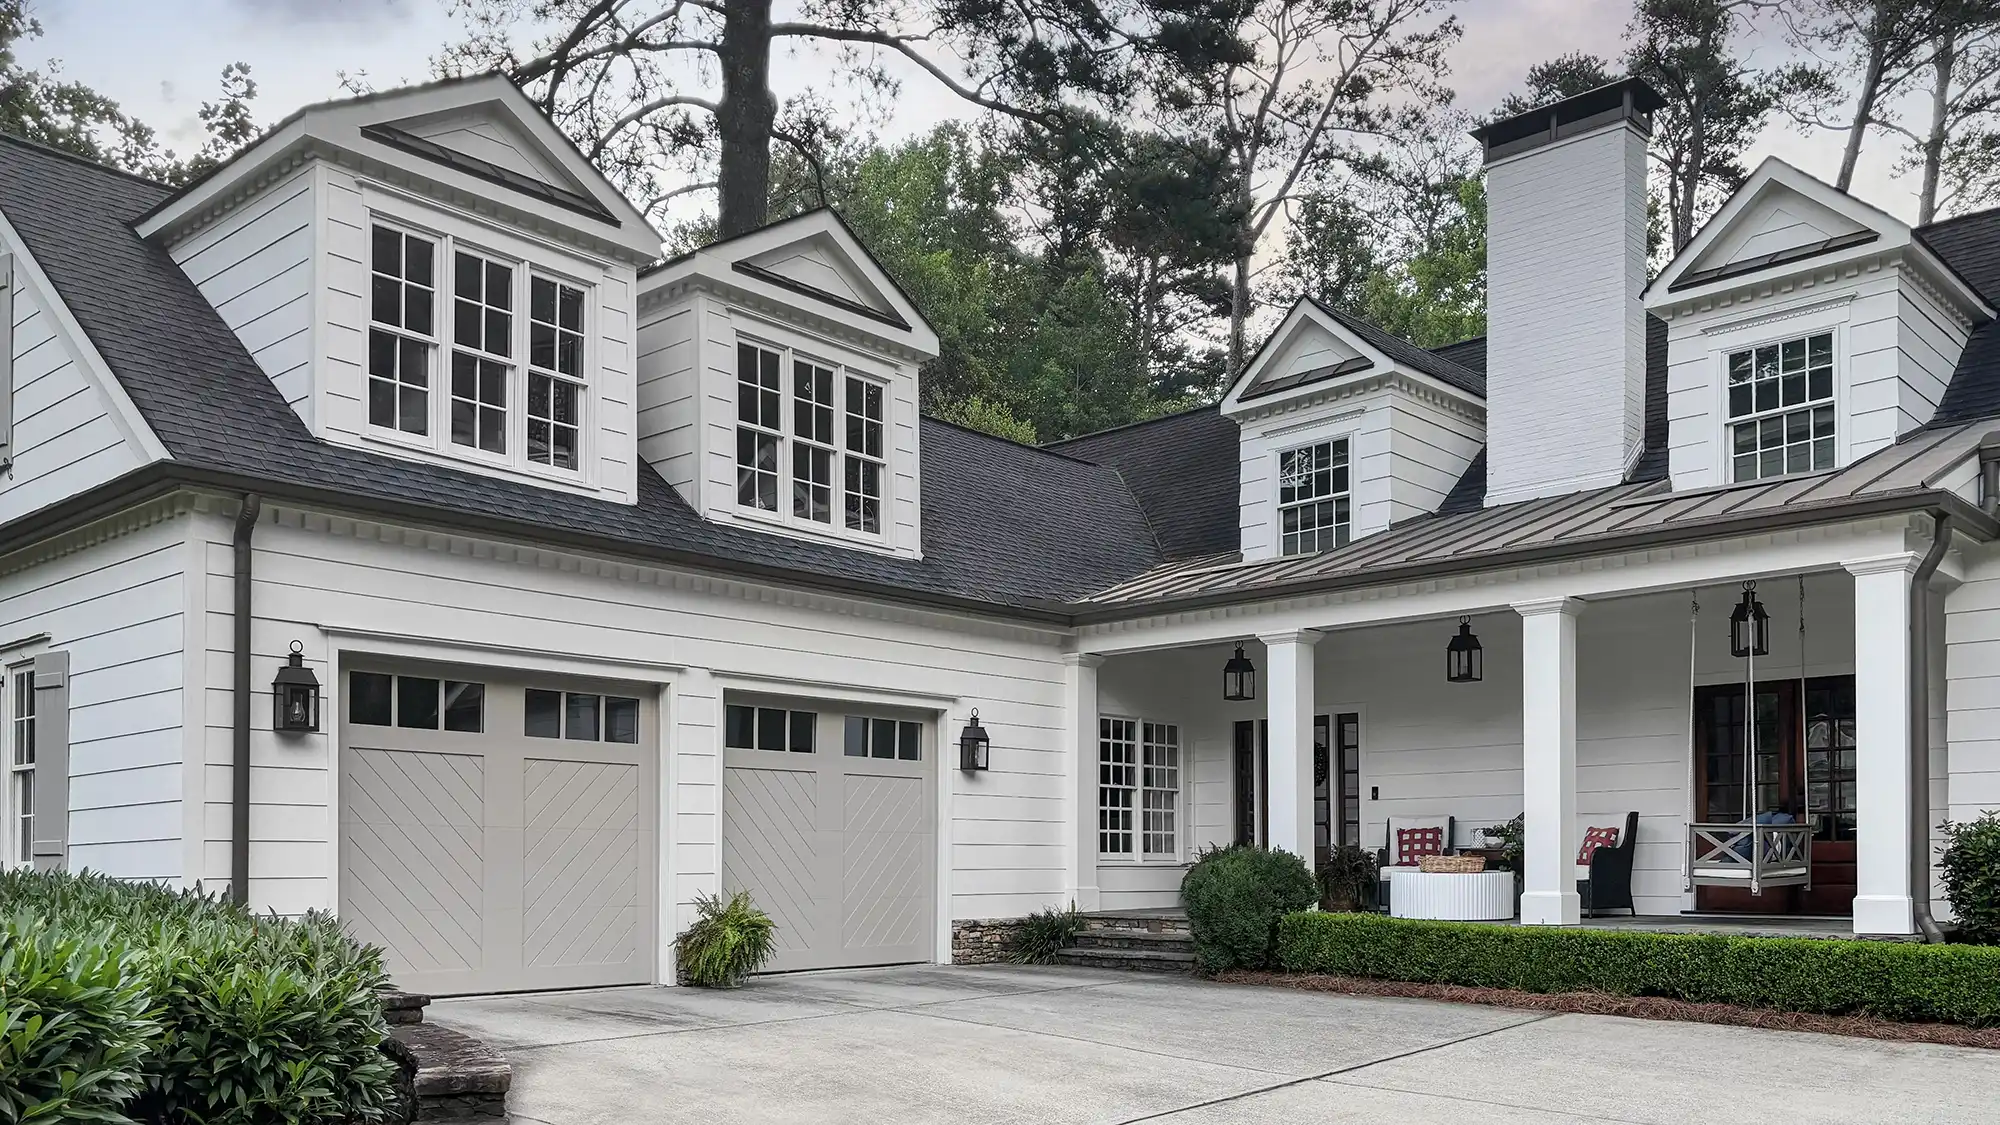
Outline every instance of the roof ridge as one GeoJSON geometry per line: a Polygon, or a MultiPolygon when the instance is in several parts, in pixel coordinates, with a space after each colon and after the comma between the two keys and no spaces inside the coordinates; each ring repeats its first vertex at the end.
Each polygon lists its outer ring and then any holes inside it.
{"type": "Polygon", "coordinates": [[[108,173],[171,193],[176,190],[173,186],[154,178],[11,132],[0,130],[0,141],[27,148],[95,170],[108,173]]]}
{"type": "Polygon", "coordinates": [[[1054,450],[1046,446],[1021,442],[1011,438],[981,430],[948,420],[929,413],[924,413],[920,416],[925,420],[968,434],[998,442],[1021,449],[1058,458],[1068,462],[1094,468],[1111,468],[1100,464],[1054,450]]]}
{"type": "Polygon", "coordinates": [[[1054,453],[1056,446],[1067,445],[1093,438],[1170,420],[1210,410],[1219,410],[1219,403],[1211,402],[1181,409],[1149,418],[1135,420],[1044,444],[1037,447],[1054,453]]]}

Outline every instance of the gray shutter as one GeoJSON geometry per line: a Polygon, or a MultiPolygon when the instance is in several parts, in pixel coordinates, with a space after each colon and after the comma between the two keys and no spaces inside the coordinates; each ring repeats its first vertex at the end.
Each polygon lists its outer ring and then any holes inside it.
{"type": "Polygon", "coordinates": [[[34,867],[39,870],[61,870],[67,867],[67,825],[69,805],[69,658],[66,652],[57,651],[38,654],[33,663],[35,698],[35,745],[33,851],[34,867]]]}
{"type": "Polygon", "coordinates": [[[12,424],[13,420],[13,257],[8,254],[0,254],[0,471],[11,465],[13,458],[12,424]]]}

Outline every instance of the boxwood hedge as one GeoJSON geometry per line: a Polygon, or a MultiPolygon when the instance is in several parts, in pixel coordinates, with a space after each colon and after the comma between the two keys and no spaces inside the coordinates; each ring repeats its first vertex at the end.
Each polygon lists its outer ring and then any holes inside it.
{"type": "Polygon", "coordinates": [[[2000,1025],[2000,948],[1826,939],[1739,937],[1421,921],[1352,914],[1295,913],[1281,920],[1277,956],[1285,971],[1552,993],[1585,990],[1623,996],[1651,996],[1828,1015],[1861,1014],[1891,1019],[1982,1026],[2000,1025]]]}
{"type": "Polygon", "coordinates": [[[380,1049],[388,1032],[376,990],[386,980],[378,951],[353,941],[330,916],[261,917],[211,896],[113,880],[103,876],[15,871],[0,873],[0,1122],[142,1121],[159,1125],[245,1125],[280,1122],[302,1125],[352,1125],[388,1120],[395,1094],[393,1068],[380,1049]]]}

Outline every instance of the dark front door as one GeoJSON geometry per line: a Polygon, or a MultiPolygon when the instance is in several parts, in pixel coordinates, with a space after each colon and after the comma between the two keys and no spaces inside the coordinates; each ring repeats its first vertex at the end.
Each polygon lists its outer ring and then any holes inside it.
{"type": "MultiPolygon", "coordinates": [[[[1333,844],[1359,844],[1358,782],[1360,753],[1359,715],[1344,713],[1335,717],[1317,716],[1314,722],[1314,813],[1315,863],[1324,863],[1333,844]]],[[[1268,720],[1243,720],[1233,726],[1233,774],[1235,795],[1234,839],[1237,844],[1261,843],[1268,838],[1268,817],[1266,811],[1268,720]]]]}
{"type": "Polygon", "coordinates": [[[1812,887],[1767,888],[1760,896],[1735,887],[1698,887],[1696,897],[1697,910],[1850,915],[1855,888],[1854,849],[1854,697],[1852,676],[1808,678],[1802,691],[1798,680],[1760,682],[1755,690],[1755,788],[1750,789],[1745,754],[1745,693],[1742,685],[1718,685],[1697,689],[1695,696],[1696,819],[1709,823],[1743,823],[1763,813],[1783,812],[1806,817],[1814,827],[1812,887]]]}

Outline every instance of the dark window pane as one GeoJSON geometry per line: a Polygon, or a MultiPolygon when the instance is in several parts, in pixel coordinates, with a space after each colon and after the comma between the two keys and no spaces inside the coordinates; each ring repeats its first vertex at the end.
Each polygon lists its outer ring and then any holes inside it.
{"type": "Polygon", "coordinates": [[[368,395],[369,423],[374,426],[393,428],[396,422],[397,410],[397,391],[395,383],[379,379],[370,379],[368,395]]]}
{"type": "Polygon", "coordinates": [[[497,263],[487,263],[485,298],[486,303],[499,309],[511,309],[511,267],[497,263]]]}
{"type": "Polygon", "coordinates": [[[531,688],[525,692],[525,709],[524,734],[529,737],[559,739],[561,732],[562,706],[563,692],[531,688]]]}
{"type": "Polygon", "coordinates": [[[427,395],[424,390],[405,386],[399,394],[398,428],[411,434],[424,434],[428,432],[428,406],[427,395]]]}
{"type": "Polygon", "coordinates": [[[434,284],[433,262],[434,248],[428,241],[408,235],[405,239],[403,276],[409,281],[428,287],[434,284]]]}
{"type": "Polygon", "coordinates": [[[557,369],[563,373],[578,377],[582,376],[582,336],[565,332],[559,338],[557,369]]]}
{"type": "Polygon", "coordinates": [[[428,335],[432,332],[432,294],[427,290],[421,289],[411,285],[404,288],[404,311],[403,326],[416,333],[428,335]]]}
{"type": "Polygon", "coordinates": [[[599,715],[600,697],[594,694],[580,693],[567,693],[565,699],[564,735],[567,740],[595,741],[600,739],[599,715]]]}
{"type": "Polygon", "coordinates": [[[1761,381],[1755,384],[1756,392],[1756,409],[1760,411],[1774,409],[1780,405],[1779,396],[1779,380],[1774,379],[1766,381],[1761,381]]]}
{"type": "Polygon", "coordinates": [[[485,314],[485,350],[496,355],[511,356],[511,318],[506,312],[489,309],[485,314]]]}
{"type": "Polygon", "coordinates": [[[556,354],[555,329],[542,324],[531,324],[530,361],[531,365],[545,369],[554,369],[556,354]]]}
{"type": "Polygon", "coordinates": [[[898,736],[898,756],[900,760],[916,761],[921,759],[921,725],[914,722],[901,722],[897,724],[898,736]]]}
{"type": "Polygon", "coordinates": [[[564,329],[574,332],[580,332],[582,325],[582,291],[568,286],[561,286],[560,291],[558,323],[564,329]]]}
{"type": "Polygon", "coordinates": [[[402,263],[402,237],[398,232],[378,225],[372,232],[373,270],[382,273],[400,275],[402,263]]]}
{"type": "Polygon", "coordinates": [[[1783,404],[1787,406],[1797,405],[1806,401],[1806,378],[1802,372],[1787,375],[1782,381],[1783,395],[1783,404]]]}
{"type": "Polygon", "coordinates": [[[1729,390],[1729,409],[1731,417],[1739,417],[1752,412],[1752,386],[1747,383],[1732,386],[1729,390]]]}
{"type": "Polygon", "coordinates": [[[470,402],[455,399],[451,404],[451,439],[456,445],[474,446],[477,442],[477,407],[470,402]]]}
{"type": "Polygon", "coordinates": [[[430,347],[422,341],[403,339],[398,343],[399,351],[398,378],[404,383],[419,387],[426,387],[430,384],[428,362],[430,347]]]}
{"type": "Polygon", "coordinates": [[[532,278],[531,289],[531,304],[530,313],[533,320],[551,323],[555,321],[556,291],[556,284],[546,278],[532,278]]]}
{"type": "Polygon", "coordinates": [[[792,711],[789,717],[790,729],[789,748],[792,752],[811,753],[815,751],[815,729],[817,714],[810,712],[792,711]]]}
{"type": "Polygon", "coordinates": [[[378,322],[396,325],[401,324],[401,285],[392,278],[375,275],[371,283],[371,318],[378,322]]]}
{"type": "Polygon", "coordinates": [[[461,252],[455,256],[454,283],[454,292],[459,296],[477,302],[481,296],[483,273],[481,259],[461,252]]]}
{"type": "Polygon", "coordinates": [[[761,750],[783,751],[786,747],[787,731],[787,714],[783,709],[773,708],[758,708],[758,729],[757,748],[761,750]]]}
{"type": "Polygon", "coordinates": [[[448,681],[444,682],[444,707],[443,728],[448,731],[477,733],[483,731],[483,717],[484,685],[480,683],[448,681]]]}
{"type": "Polygon", "coordinates": [[[1810,373],[1809,380],[1810,384],[1809,391],[1810,397],[1815,400],[1827,398],[1832,396],[1832,372],[1830,368],[1815,368],[1810,373]]]}
{"type": "Polygon", "coordinates": [[[896,736],[895,723],[874,718],[870,723],[871,756],[880,759],[893,759],[896,755],[896,736]]]}
{"type": "Polygon", "coordinates": [[[730,705],[726,708],[725,731],[725,746],[732,748],[755,749],[755,708],[742,705],[730,705]]]}
{"type": "Polygon", "coordinates": [[[851,757],[867,757],[867,720],[859,716],[847,716],[845,720],[844,741],[844,755],[851,757]]]}
{"type": "Polygon", "coordinates": [[[639,741],[639,700],[631,697],[606,697],[604,703],[605,742],[635,744],[639,741]]]}
{"type": "Polygon", "coordinates": [[[423,729],[439,729],[439,681],[431,678],[398,676],[397,681],[397,725],[404,728],[423,729]]]}
{"type": "Polygon", "coordinates": [[[352,672],[349,677],[349,722],[357,724],[388,726],[392,721],[392,708],[391,697],[393,677],[386,674],[367,672],[352,672]]]}

